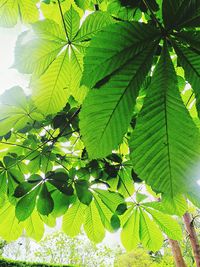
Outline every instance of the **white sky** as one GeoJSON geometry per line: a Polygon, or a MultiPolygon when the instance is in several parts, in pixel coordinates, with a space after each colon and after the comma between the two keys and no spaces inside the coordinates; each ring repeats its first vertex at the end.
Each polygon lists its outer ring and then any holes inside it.
{"type": "Polygon", "coordinates": [[[16,27],[12,28],[0,28],[0,94],[5,90],[10,88],[16,85],[20,85],[22,88],[26,89],[28,85],[29,81],[25,76],[21,74],[16,70],[11,68],[12,65],[14,61],[14,50],[15,44],[17,37],[21,32],[23,29],[22,27],[19,23],[16,27]]]}

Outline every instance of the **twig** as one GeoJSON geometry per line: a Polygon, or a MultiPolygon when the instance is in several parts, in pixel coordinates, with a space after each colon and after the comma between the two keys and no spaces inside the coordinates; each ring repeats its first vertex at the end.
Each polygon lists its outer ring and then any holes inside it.
{"type": "Polygon", "coordinates": [[[58,4],[60,13],[61,15],[64,28],[66,36],[68,43],[69,44],[71,44],[70,38],[69,37],[66,26],[64,16],[63,14],[61,5],[60,0],[58,0],[58,4]]]}
{"type": "Polygon", "coordinates": [[[165,30],[162,25],[159,21],[150,7],[146,0],[143,0],[143,2],[148,10],[149,10],[154,20],[158,25],[162,32],[165,32],[165,30]]]}

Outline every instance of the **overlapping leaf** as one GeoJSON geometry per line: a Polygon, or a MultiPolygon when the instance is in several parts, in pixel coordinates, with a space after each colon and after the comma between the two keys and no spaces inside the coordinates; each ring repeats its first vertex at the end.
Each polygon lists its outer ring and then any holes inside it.
{"type": "Polygon", "coordinates": [[[164,23],[167,28],[175,28],[192,27],[196,27],[200,26],[200,2],[197,0],[190,1],[186,0],[179,0],[175,1],[171,0],[163,0],[162,10],[164,23]]]}
{"type": "Polygon", "coordinates": [[[27,123],[33,123],[35,119],[43,119],[43,117],[33,105],[30,100],[25,94],[22,89],[23,88],[18,87],[14,87],[10,89],[5,91],[0,97],[0,136],[2,136],[6,134],[12,129],[17,130],[21,129],[27,125],[27,123]]]}
{"type": "MultiPolygon", "coordinates": [[[[159,250],[162,245],[163,239],[161,232],[165,233],[171,238],[175,240],[180,240],[182,237],[182,233],[181,228],[175,219],[168,215],[162,212],[157,210],[156,207],[152,208],[148,208],[148,203],[143,203],[140,207],[132,205],[122,216],[121,220],[123,225],[123,228],[121,234],[121,240],[124,246],[127,250],[131,250],[137,247],[137,245],[141,242],[146,248],[150,250],[155,251],[159,250]]],[[[162,207],[162,203],[154,202],[161,205],[162,207]]]]}
{"type": "Polygon", "coordinates": [[[164,192],[172,196],[181,191],[188,190],[188,185],[192,183],[191,179],[194,178],[195,164],[197,164],[199,155],[199,132],[191,118],[186,108],[183,103],[178,90],[176,74],[169,55],[166,44],[163,49],[162,55],[153,75],[151,84],[148,90],[146,98],[130,142],[132,162],[135,170],[139,177],[146,181],[153,189],[159,192],[164,192]]]}
{"type": "Polygon", "coordinates": [[[90,157],[95,158],[105,157],[122,142],[123,137],[126,132],[131,119],[134,106],[140,88],[151,66],[155,47],[154,39],[157,31],[146,25],[138,23],[121,23],[112,25],[108,27],[92,41],[86,56],[84,73],[82,82],[88,86],[96,86],[101,88],[90,91],[84,102],[80,117],[80,126],[85,144],[90,157]],[[110,41],[110,35],[117,36],[117,32],[120,32],[121,39],[113,37],[110,41]],[[150,46],[147,45],[150,40],[152,41],[150,46]],[[106,42],[109,37],[110,42],[106,42]]]}
{"type": "Polygon", "coordinates": [[[18,22],[19,18],[20,18],[23,23],[32,23],[38,20],[39,18],[39,11],[36,5],[38,1],[36,0],[1,0],[0,3],[0,26],[9,27],[13,27],[18,22]]]}
{"type": "MultiPolygon", "coordinates": [[[[179,61],[183,68],[184,68],[186,80],[190,83],[195,94],[196,100],[196,105],[198,113],[199,115],[200,113],[200,94],[199,90],[200,76],[200,52],[191,47],[185,47],[181,45],[174,43],[174,47],[176,52],[178,56],[179,61]]],[[[189,37],[189,43],[191,39],[189,37]]]]}
{"type": "Polygon", "coordinates": [[[56,113],[64,107],[70,95],[73,95],[78,102],[82,101],[87,91],[85,87],[80,87],[80,82],[83,66],[82,62],[84,53],[85,45],[83,38],[83,34],[86,36],[90,36],[112,21],[107,13],[102,12],[92,15],[92,19],[93,23],[91,24],[89,19],[84,22],[82,31],[80,27],[80,17],[76,10],[71,6],[69,10],[64,15],[64,21],[61,22],[61,13],[60,16],[60,23],[47,19],[38,22],[32,25],[34,33],[33,37],[26,37],[31,34],[24,33],[20,36],[16,46],[15,67],[24,73],[28,73],[32,74],[31,86],[33,93],[33,98],[36,105],[45,115],[56,113]],[[99,21],[99,17],[103,17],[101,21],[99,21]]]}

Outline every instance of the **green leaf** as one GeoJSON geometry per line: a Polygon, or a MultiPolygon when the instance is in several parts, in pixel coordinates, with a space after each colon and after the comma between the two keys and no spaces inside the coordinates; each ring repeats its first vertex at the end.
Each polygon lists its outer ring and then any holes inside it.
{"type": "Polygon", "coordinates": [[[177,32],[175,35],[177,39],[181,41],[181,43],[187,45],[188,43],[191,47],[197,49],[195,50],[200,50],[200,31],[198,30],[189,30],[185,31],[177,32]]]}
{"type": "Polygon", "coordinates": [[[138,208],[134,208],[133,211],[133,212],[123,227],[122,231],[121,232],[121,241],[123,245],[126,249],[128,251],[130,251],[137,247],[138,244],[140,240],[139,234],[140,220],[140,214],[138,208]]]}
{"type": "Polygon", "coordinates": [[[84,10],[88,10],[91,4],[91,0],[74,0],[75,4],[80,8],[84,10]]]}
{"type": "Polygon", "coordinates": [[[0,236],[7,241],[12,241],[17,239],[22,235],[23,225],[24,224],[20,223],[19,222],[15,215],[15,206],[11,204],[7,199],[0,208],[0,236]]]}
{"type": "Polygon", "coordinates": [[[24,177],[22,172],[15,166],[11,166],[7,165],[9,160],[7,159],[11,157],[4,157],[4,161],[5,167],[3,165],[0,169],[0,176],[2,180],[2,193],[7,191],[7,196],[8,196],[10,201],[12,202],[14,199],[13,195],[16,188],[20,183],[24,182],[24,177]]]}
{"type": "Polygon", "coordinates": [[[186,212],[188,207],[187,204],[185,197],[182,195],[177,195],[172,198],[171,197],[167,195],[163,195],[162,197],[162,201],[155,201],[142,203],[143,206],[146,206],[157,210],[162,212],[163,213],[172,215],[176,215],[181,216],[186,212]]]}
{"type": "Polygon", "coordinates": [[[80,21],[80,17],[78,12],[74,9],[72,5],[71,5],[70,9],[64,14],[64,18],[69,39],[71,41],[73,40],[76,34],[79,29],[80,21]]]}
{"type": "Polygon", "coordinates": [[[36,201],[36,197],[37,199],[38,193],[40,188],[38,186],[37,188],[31,191],[20,199],[17,204],[16,207],[15,213],[17,218],[19,221],[23,221],[27,219],[32,213],[35,207],[36,201]]]}
{"type": "Polygon", "coordinates": [[[84,229],[89,239],[97,243],[101,242],[103,239],[105,235],[105,230],[101,220],[100,213],[99,215],[98,209],[94,201],[92,201],[90,205],[86,208],[85,212],[84,229]]]}
{"type": "Polygon", "coordinates": [[[77,200],[67,211],[65,215],[63,217],[63,221],[62,228],[65,233],[71,237],[73,237],[79,234],[81,229],[82,223],[83,225],[83,220],[85,215],[85,211],[87,206],[83,204],[77,200]]]}
{"type": "MultiPolygon", "coordinates": [[[[120,19],[121,20],[139,20],[141,17],[141,11],[138,9],[140,8],[133,7],[127,4],[127,5],[122,5],[122,1],[118,0],[109,0],[108,8],[108,12],[115,17],[120,19]]],[[[126,4],[126,2],[124,3],[126,4]]]]}
{"type": "Polygon", "coordinates": [[[74,198],[74,196],[70,197],[57,190],[55,190],[52,194],[53,202],[54,200],[54,208],[51,214],[51,215],[55,217],[55,218],[60,217],[60,216],[65,214],[69,206],[73,200],[74,198]]]}
{"type": "Polygon", "coordinates": [[[14,197],[18,198],[22,197],[28,193],[28,192],[32,190],[32,189],[36,184],[25,182],[21,183],[16,187],[14,194],[14,197]]]}
{"type": "MultiPolygon", "coordinates": [[[[17,87],[13,87],[10,89],[5,91],[0,97],[0,107],[1,111],[0,116],[0,136],[2,136],[6,134],[12,129],[18,130],[21,129],[27,125],[27,123],[33,123],[34,119],[34,115],[38,114],[39,116],[39,113],[28,98],[20,87],[16,86],[17,87]]],[[[40,114],[40,118],[42,119],[43,118],[40,114]]]]}
{"type": "Polygon", "coordinates": [[[127,209],[127,207],[126,203],[121,203],[123,204],[119,204],[116,210],[116,214],[121,215],[125,213],[127,209]]]}
{"type": "Polygon", "coordinates": [[[0,198],[2,198],[2,196],[6,193],[7,189],[7,178],[5,173],[1,171],[0,172],[0,198]]]}
{"type": "Polygon", "coordinates": [[[58,56],[52,63],[44,74],[38,79],[31,82],[31,87],[33,90],[33,99],[35,103],[39,110],[41,110],[43,114],[47,115],[56,113],[62,109],[65,105],[67,101],[70,94],[68,90],[66,90],[66,82],[65,78],[68,74],[67,69],[69,57],[69,53],[68,49],[64,49],[66,50],[58,56]]]}
{"type": "Polygon", "coordinates": [[[130,141],[131,157],[135,172],[149,185],[157,192],[164,192],[172,197],[180,192],[188,191],[188,186],[195,182],[195,168],[198,161],[200,145],[199,132],[182,101],[177,84],[177,78],[168,50],[165,43],[162,54],[153,74],[152,81],[146,96],[143,107],[136,122],[136,126],[134,130],[130,141]]]}
{"type": "MultiPolygon", "coordinates": [[[[34,39],[24,44],[24,40],[27,36],[27,32],[21,34],[18,38],[15,49],[15,60],[14,67],[18,69],[20,72],[28,74],[32,74],[37,77],[41,76],[43,73],[50,65],[56,58],[61,49],[62,49],[63,45],[62,43],[51,40],[41,39],[34,39]],[[30,56],[31,53],[31,58],[30,56]]],[[[49,23],[51,23],[50,20],[49,23]]]]}
{"type": "Polygon", "coordinates": [[[193,27],[197,27],[200,26],[200,4],[198,0],[189,1],[187,0],[175,0],[177,1],[169,0],[163,0],[162,8],[163,16],[164,23],[166,27],[170,29],[173,28],[193,27]]]}
{"type": "Polygon", "coordinates": [[[98,12],[95,12],[86,17],[86,18],[83,23],[82,26],[77,33],[76,38],[75,36],[75,41],[83,42],[88,40],[94,36],[98,31],[112,23],[114,23],[114,21],[108,12],[96,11],[98,12]]]}
{"type": "MultiPolygon", "coordinates": [[[[60,43],[65,41],[66,43],[66,38],[65,33],[63,27],[63,26],[59,25],[61,24],[51,19],[46,19],[44,20],[35,22],[37,23],[32,24],[32,27],[35,34],[34,38],[39,38],[41,42],[43,40],[49,41],[47,40],[52,41],[60,43]]],[[[63,45],[61,46],[64,46],[64,42],[63,45]]]]}
{"type": "Polygon", "coordinates": [[[54,186],[61,192],[69,196],[73,195],[74,190],[72,186],[68,184],[69,177],[67,173],[59,172],[54,172],[56,173],[52,173],[48,178],[48,182],[54,186]]]}
{"type": "Polygon", "coordinates": [[[118,173],[119,180],[117,188],[118,192],[124,196],[125,198],[128,197],[132,196],[134,192],[134,185],[133,180],[131,174],[131,167],[122,166],[122,167],[118,173]]]}
{"type": "Polygon", "coordinates": [[[162,201],[164,206],[164,210],[168,213],[173,215],[173,214],[181,216],[186,212],[188,207],[187,202],[184,196],[182,195],[177,194],[172,198],[166,194],[165,196],[165,193],[162,197],[162,201]]]}
{"type": "Polygon", "coordinates": [[[114,231],[117,231],[120,227],[120,221],[119,217],[115,214],[113,214],[113,216],[111,218],[111,225],[114,231]]]}
{"type": "Polygon", "coordinates": [[[199,90],[200,76],[200,53],[194,49],[189,47],[186,47],[173,43],[175,50],[178,56],[179,63],[181,64],[185,72],[185,76],[186,80],[190,83],[195,94],[196,100],[196,105],[199,116],[200,114],[200,94],[199,90]]]}
{"type": "Polygon", "coordinates": [[[54,207],[54,203],[51,195],[47,188],[46,183],[43,183],[41,187],[40,192],[38,196],[37,203],[37,209],[40,214],[45,215],[49,215],[52,211],[54,207]]]}
{"type": "Polygon", "coordinates": [[[150,68],[152,62],[154,47],[152,43],[152,47],[144,50],[134,58],[134,65],[131,61],[125,65],[111,77],[109,81],[99,89],[90,91],[85,100],[80,115],[80,126],[83,140],[85,144],[90,157],[91,158],[102,158],[108,155],[122,142],[124,134],[126,133],[128,126],[131,120],[136,98],[137,98],[139,90],[150,68]]]}
{"type": "Polygon", "coordinates": [[[89,205],[91,203],[93,196],[91,192],[89,190],[89,182],[85,180],[77,180],[75,183],[76,192],[79,199],[83,204],[89,205]]]}
{"type": "Polygon", "coordinates": [[[141,208],[140,210],[140,239],[144,247],[154,252],[158,251],[161,247],[163,243],[163,238],[161,232],[155,223],[155,222],[150,219],[146,213],[141,208]]]}
{"type": "Polygon", "coordinates": [[[200,200],[199,189],[199,185],[195,185],[195,187],[189,192],[187,192],[185,198],[186,196],[189,200],[190,201],[194,204],[193,205],[199,208],[200,208],[200,200]]]}
{"type": "Polygon", "coordinates": [[[34,210],[30,217],[23,223],[24,227],[24,228],[26,231],[27,236],[34,239],[39,242],[42,238],[44,234],[44,224],[39,215],[37,211],[35,210],[34,210]]]}
{"type": "Polygon", "coordinates": [[[146,211],[151,214],[154,220],[163,232],[170,238],[174,240],[182,240],[182,230],[180,226],[177,221],[170,216],[158,211],[152,209],[146,208],[145,209],[146,211]]]}
{"type": "Polygon", "coordinates": [[[94,193],[94,199],[96,206],[98,209],[99,214],[101,218],[102,224],[104,225],[105,229],[106,229],[111,232],[113,232],[113,229],[111,225],[111,218],[113,214],[113,212],[108,208],[106,204],[105,205],[103,201],[102,203],[102,201],[98,196],[98,195],[94,193]]]}
{"type": "MultiPolygon", "coordinates": [[[[61,18],[60,9],[58,3],[58,1],[51,1],[49,5],[44,4],[46,3],[41,3],[41,4],[40,8],[45,18],[47,18],[55,21],[60,23],[61,22],[61,18]]],[[[72,4],[73,4],[74,9],[75,7],[77,8],[73,1],[69,0],[71,1],[60,1],[60,5],[62,10],[62,13],[65,14],[65,12],[69,10],[72,4]]],[[[80,10],[81,9],[77,10],[80,11],[80,10]]]]}
{"type": "Polygon", "coordinates": [[[19,17],[23,23],[32,23],[35,21],[39,19],[39,11],[36,5],[38,1],[36,0],[9,0],[1,0],[0,5],[0,26],[7,27],[12,27],[16,24],[17,24],[19,17]]]}
{"type": "Polygon", "coordinates": [[[113,212],[115,212],[119,204],[125,203],[124,202],[124,201],[123,197],[119,194],[114,192],[102,190],[103,189],[94,189],[94,190],[98,195],[98,196],[105,205],[113,212]]]}
{"type": "Polygon", "coordinates": [[[141,23],[137,22],[133,23],[127,22],[120,22],[118,23],[109,25],[101,30],[101,32],[97,33],[90,44],[89,48],[87,50],[84,63],[84,69],[82,81],[82,84],[92,88],[100,81],[104,78],[118,70],[125,64],[131,61],[131,60],[135,60],[135,56],[140,52],[144,50],[148,45],[152,47],[152,43],[155,39],[159,37],[159,32],[154,28],[146,24],[141,23]],[[120,38],[117,37],[120,31],[120,38]]]}

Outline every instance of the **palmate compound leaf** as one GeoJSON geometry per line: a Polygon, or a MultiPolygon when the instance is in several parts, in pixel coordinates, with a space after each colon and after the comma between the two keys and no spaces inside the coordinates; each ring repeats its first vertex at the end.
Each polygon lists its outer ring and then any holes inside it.
{"type": "Polygon", "coordinates": [[[167,194],[172,197],[180,192],[186,191],[195,182],[194,178],[195,168],[199,158],[200,141],[199,136],[199,132],[195,125],[182,101],[178,88],[176,74],[166,44],[164,45],[161,57],[156,67],[152,78],[152,82],[147,92],[143,107],[140,113],[130,141],[131,156],[135,172],[155,190],[167,194]]]}
{"type": "Polygon", "coordinates": [[[64,14],[67,33],[66,35],[62,24],[59,24],[52,20],[46,19],[38,22],[32,25],[34,33],[30,38],[28,33],[23,33],[19,38],[16,46],[15,55],[15,62],[14,66],[20,71],[24,73],[32,74],[31,85],[33,93],[33,99],[36,105],[42,112],[45,115],[56,113],[62,109],[65,105],[69,96],[72,95],[77,101],[81,103],[85,96],[87,90],[84,86],[80,87],[80,80],[82,75],[83,63],[83,58],[86,42],[82,38],[84,33],[87,38],[105,26],[112,22],[112,21],[107,13],[103,12],[98,13],[98,15],[92,14],[91,20],[87,19],[83,24],[84,29],[83,32],[81,31],[79,14],[72,7],[64,14]],[[103,18],[99,24],[99,16],[103,18]],[[90,21],[94,22],[91,25],[90,21]]]}
{"type": "Polygon", "coordinates": [[[105,229],[111,232],[115,231],[111,225],[111,219],[117,208],[119,204],[124,203],[123,197],[117,193],[111,192],[105,190],[99,189],[93,189],[93,199],[90,203],[86,205],[81,203],[78,198],[67,211],[63,218],[63,222],[62,227],[64,232],[69,236],[73,237],[80,233],[81,227],[83,225],[88,238],[97,243],[101,242],[105,235],[105,229]]]}
{"type": "Polygon", "coordinates": [[[153,218],[153,219],[162,231],[170,238],[174,240],[181,240],[182,238],[182,231],[180,226],[177,221],[170,216],[154,209],[152,209],[145,207],[145,209],[153,218]]]}
{"type": "Polygon", "coordinates": [[[122,216],[121,220],[122,224],[121,239],[122,243],[126,249],[126,250],[130,251],[137,247],[140,242],[149,250],[156,251],[160,249],[163,241],[163,237],[161,231],[165,232],[170,233],[170,236],[176,237],[180,238],[180,228],[175,221],[175,225],[175,226],[171,225],[174,221],[170,216],[160,213],[155,210],[152,211],[154,218],[148,210],[146,211],[143,207],[135,206],[131,206],[122,216]],[[174,233],[175,230],[178,230],[178,233],[174,233]],[[154,219],[155,216],[157,220],[154,219]],[[161,221],[164,220],[164,222],[161,221]]]}
{"type": "Polygon", "coordinates": [[[5,91],[0,97],[0,136],[2,136],[6,134],[12,129],[16,130],[20,130],[21,129],[27,125],[27,123],[33,123],[35,119],[39,120],[43,119],[43,117],[34,106],[30,99],[25,94],[22,88],[17,86],[16,87],[12,87],[11,89],[5,91]]]}
{"type": "Polygon", "coordinates": [[[7,27],[12,27],[17,23],[19,19],[24,23],[32,23],[38,20],[39,18],[39,11],[36,5],[39,2],[36,0],[0,0],[0,26],[7,27]]]}

